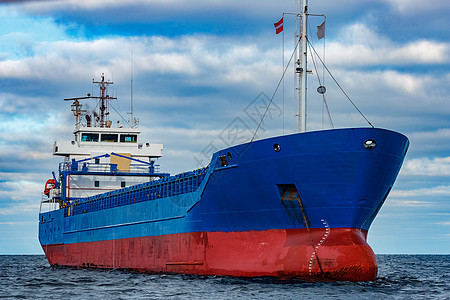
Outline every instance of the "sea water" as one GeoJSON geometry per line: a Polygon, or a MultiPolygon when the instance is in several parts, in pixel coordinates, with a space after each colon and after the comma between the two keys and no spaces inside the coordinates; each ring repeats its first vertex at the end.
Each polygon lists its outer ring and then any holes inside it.
{"type": "Polygon", "coordinates": [[[222,276],[208,276],[145,274],[123,270],[79,269],[56,267],[50,267],[45,257],[40,255],[22,256],[5,256],[0,256],[0,298],[13,299],[239,299],[403,299],[450,299],[450,255],[377,255],[379,267],[378,279],[372,282],[310,282],[281,280],[272,278],[238,278],[222,276]]]}

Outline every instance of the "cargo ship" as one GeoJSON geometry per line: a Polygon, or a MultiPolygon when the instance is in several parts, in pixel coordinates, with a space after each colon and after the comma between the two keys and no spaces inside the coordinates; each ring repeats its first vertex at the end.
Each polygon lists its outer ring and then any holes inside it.
{"type": "Polygon", "coordinates": [[[409,141],[403,134],[384,129],[369,127],[306,131],[306,47],[307,3],[305,0],[298,16],[301,22],[296,72],[299,76],[300,104],[299,132],[251,141],[228,147],[214,153],[206,167],[173,175],[160,172],[156,160],[162,156],[163,145],[141,141],[137,120],[133,118],[126,126],[116,126],[109,120],[108,103],[113,98],[108,95],[109,80],[94,81],[100,87],[99,95],[65,99],[72,102],[72,111],[75,117],[74,139],[66,142],[55,142],[52,153],[63,158],[58,170],[45,184],[39,217],[39,240],[50,265],[95,268],[121,268],[153,273],[172,273],[253,277],[266,276],[331,281],[370,281],[376,279],[378,267],[375,254],[367,242],[368,230],[392,188],[407,152],[409,141]],[[94,100],[98,103],[96,112],[88,112],[80,102],[94,100]]]}

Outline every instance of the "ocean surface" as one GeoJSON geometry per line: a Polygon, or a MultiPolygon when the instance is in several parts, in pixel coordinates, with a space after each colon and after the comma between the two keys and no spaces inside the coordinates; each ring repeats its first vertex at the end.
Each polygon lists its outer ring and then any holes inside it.
{"type": "Polygon", "coordinates": [[[113,270],[56,268],[50,267],[45,257],[40,255],[22,256],[16,255],[12,256],[2,255],[0,259],[0,299],[7,299],[235,299],[239,298],[244,299],[450,299],[450,255],[378,255],[379,272],[377,281],[360,283],[344,282],[318,283],[295,281],[283,281],[270,278],[238,278],[218,276],[154,275],[122,270],[113,270]]]}

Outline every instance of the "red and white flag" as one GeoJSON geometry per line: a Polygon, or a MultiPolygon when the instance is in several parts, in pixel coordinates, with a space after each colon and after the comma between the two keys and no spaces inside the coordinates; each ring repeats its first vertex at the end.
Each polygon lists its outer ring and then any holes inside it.
{"type": "Polygon", "coordinates": [[[283,31],[283,17],[280,19],[281,20],[275,23],[274,24],[276,30],[276,34],[278,34],[283,31]]]}

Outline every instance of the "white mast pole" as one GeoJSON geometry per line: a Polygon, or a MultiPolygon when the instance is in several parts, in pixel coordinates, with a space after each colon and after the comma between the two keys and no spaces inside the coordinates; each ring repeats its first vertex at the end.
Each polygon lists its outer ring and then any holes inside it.
{"type": "Polygon", "coordinates": [[[306,104],[307,92],[306,94],[307,86],[307,18],[308,0],[302,0],[301,13],[302,13],[301,34],[301,38],[299,50],[300,65],[299,80],[300,81],[299,86],[300,90],[299,91],[300,95],[299,96],[299,132],[306,132],[306,104]]]}
{"type": "Polygon", "coordinates": [[[135,122],[133,108],[133,68],[134,64],[133,59],[133,52],[132,50],[130,61],[131,59],[130,72],[130,113],[131,117],[130,124],[131,128],[135,128],[133,127],[136,125],[135,122]]]}
{"type": "MultiPolygon", "coordinates": [[[[300,50],[298,48],[294,55],[294,72],[293,77],[294,81],[293,108],[294,113],[293,116],[293,132],[298,131],[300,126],[299,123],[299,114],[297,113],[299,110],[298,106],[300,102],[300,77],[299,73],[300,65],[300,60],[299,56],[300,50]]],[[[295,12],[296,10],[295,24],[294,47],[301,47],[298,45],[301,34],[300,27],[300,13],[302,4],[302,0],[295,0],[295,12]]]]}

